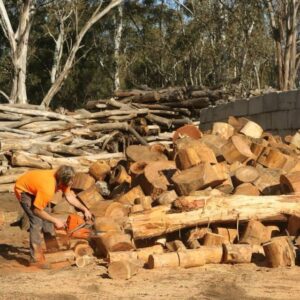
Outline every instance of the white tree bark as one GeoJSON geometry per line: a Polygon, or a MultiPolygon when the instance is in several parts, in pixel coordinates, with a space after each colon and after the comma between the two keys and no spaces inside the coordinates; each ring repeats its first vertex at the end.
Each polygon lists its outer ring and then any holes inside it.
{"type": "Polygon", "coordinates": [[[11,57],[13,65],[14,71],[12,86],[10,96],[10,103],[17,103],[26,104],[27,102],[26,84],[27,68],[27,59],[28,45],[29,35],[31,27],[32,21],[32,17],[35,11],[34,6],[35,2],[32,0],[23,0],[20,12],[18,28],[15,33],[13,29],[5,6],[2,0],[0,0],[0,14],[1,26],[4,33],[9,42],[10,46],[11,57]]]}
{"type": "Polygon", "coordinates": [[[115,34],[114,42],[115,46],[114,49],[115,67],[114,80],[114,84],[115,90],[119,90],[120,88],[120,48],[122,35],[123,25],[123,5],[121,4],[118,8],[118,16],[115,16],[115,23],[116,27],[115,34]]]}
{"type": "Polygon", "coordinates": [[[42,101],[41,106],[48,107],[53,98],[62,86],[65,80],[68,76],[74,64],[76,54],[80,47],[83,38],[90,28],[98,21],[115,7],[124,1],[122,0],[112,0],[102,11],[100,4],[94,12],[89,20],[87,21],[79,32],[73,45],[66,61],[62,70],[50,88],[42,101]]]}

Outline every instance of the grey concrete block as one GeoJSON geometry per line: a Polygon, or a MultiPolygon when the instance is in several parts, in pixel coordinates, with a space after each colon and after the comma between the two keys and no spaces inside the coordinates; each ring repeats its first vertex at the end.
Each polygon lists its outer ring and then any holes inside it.
{"type": "Polygon", "coordinates": [[[273,112],[271,113],[272,123],[272,130],[290,129],[289,118],[289,111],[276,111],[278,112],[273,112]]]}
{"type": "Polygon", "coordinates": [[[300,109],[296,109],[294,110],[290,110],[288,114],[288,120],[289,128],[295,130],[296,130],[300,129],[300,109]]]}
{"type": "Polygon", "coordinates": [[[248,115],[248,111],[249,101],[247,100],[238,100],[234,102],[233,103],[233,110],[231,115],[237,117],[246,116],[248,115]]]}
{"type": "Polygon", "coordinates": [[[273,93],[266,94],[262,96],[263,98],[263,112],[268,112],[277,111],[278,109],[278,93],[275,92],[273,93]]]}
{"type": "Polygon", "coordinates": [[[263,112],[263,96],[259,96],[257,97],[253,97],[249,99],[249,115],[253,115],[258,114],[263,112]]]}
{"type": "Polygon", "coordinates": [[[213,111],[213,107],[207,107],[209,108],[204,108],[200,110],[200,122],[204,122],[203,123],[212,121],[213,111]]]}
{"type": "Polygon", "coordinates": [[[215,121],[219,121],[225,118],[226,118],[227,110],[226,104],[222,104],[224,105],[219,105],[215,107],[213,111],[213,115],[212,120],[215,121]]]}
{"type": "Polygon", "coordinates": [[[283,130],[278,130],[278,135],[282,136],[280,137],[285,137],[285,136],[293,134],[293,130],[291,129],[281,129],[283,130]]]}
{"type": "Polygon", "coordinates": [[[272,129],[272,120],[271,113],[260,113],[262,114],[253,115],[249,116],[249,119],[255,122],[259,125],[265,130],[269,130],[272,129]]]}
{"type": "Polygon", "coordinates": [[[283,92],[278,94],[278,110],[292,110],[296,108],[296,103],[298,92],[297,90],[293,90],[295,91],[291,91],[283,92]]]}
{"type": "Polygon", "coordinates": [[[300,90],[297,90],[296,99],[296,108],[299,109],[300,109],[300,90]]]}

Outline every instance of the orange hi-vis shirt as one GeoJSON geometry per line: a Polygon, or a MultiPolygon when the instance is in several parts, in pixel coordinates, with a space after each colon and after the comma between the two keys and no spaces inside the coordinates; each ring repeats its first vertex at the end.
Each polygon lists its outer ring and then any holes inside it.
{"type": "Polygon", "coordinates": [[[27,172],[17,179],[15,186],[15,192],[16,196],[20,201],[22,192],[28,193],[35,196],[34,200],[33,205],[39,209],[43,210],[48,204],[51,200],[57,190],[61,190],[65,193],[68,193],[70,191],[70,187],[64,186],[57,186],[56,180],[55,176],[56,170],[35,170],[27,172]]]}

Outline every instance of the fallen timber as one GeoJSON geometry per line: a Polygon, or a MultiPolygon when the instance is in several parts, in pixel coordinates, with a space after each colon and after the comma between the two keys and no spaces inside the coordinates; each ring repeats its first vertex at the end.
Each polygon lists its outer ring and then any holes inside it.
{"type": "Polygon", "coordinates": [[[200,203],[201,207],[195,210],[177,213],[171,213],[167,210],[163,210],[154,208],[149,211],[133,214],[129,216],[128,224],[131,229],[135,239],[143,239],[158,236],[185,228],[201,225],[223,222],[228,222],[247,221],[251,219],[265,220],[270,218],[279,219],[282,214],[300,216],[300,195],[257,196],[234,195],[232,196],[215,196],[211,197],[195,196],[188,196],[189,201],[196,201],[200,203]]]}

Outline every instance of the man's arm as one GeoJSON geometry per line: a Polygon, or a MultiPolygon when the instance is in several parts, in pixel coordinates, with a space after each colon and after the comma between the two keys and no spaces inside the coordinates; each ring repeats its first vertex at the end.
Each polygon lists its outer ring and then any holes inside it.
{"type": "Polygon", "coordinates": [[[65,223],[58,219],[52,216],[48,213],[47,212],[36,207],[33,209],[33,213],[42,219],[50,222],[54,224],[56,228],[63,228],[65,227],[65,223]]]}
{"type": "Polygon", "coordinates": [[[92,218],[92,215],[88,209],[79,201],[74,193],[74,192],[71,191],[65,194],[67,200],[70,204],[84,212],[85,217],[88,221],[89,220],[92,218]]]}

